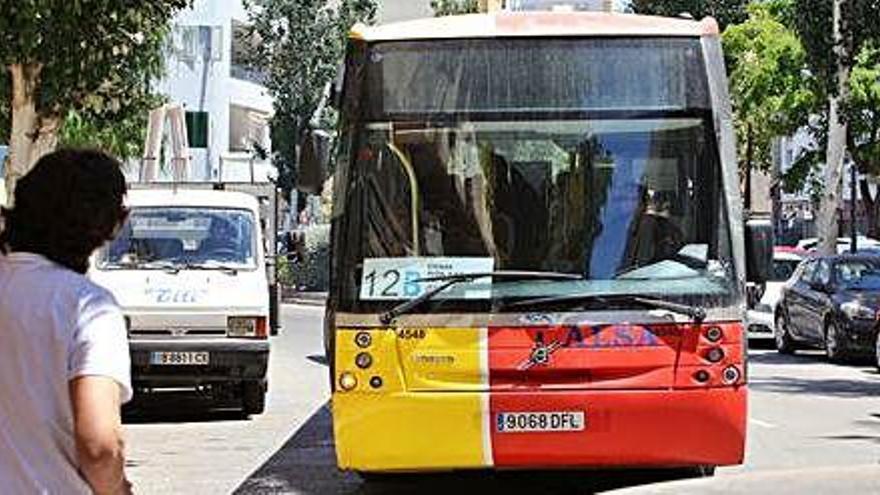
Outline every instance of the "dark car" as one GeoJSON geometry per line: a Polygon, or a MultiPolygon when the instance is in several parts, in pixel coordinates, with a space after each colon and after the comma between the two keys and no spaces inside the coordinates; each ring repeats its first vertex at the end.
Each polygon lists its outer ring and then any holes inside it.
{"type": "Polygon", "coordinates": [[[880,343],[878,339],[878,310],[880,306],[880,257],[862,254],[810,258],[803,262],[783,289],[782,296],[775,313],[775,339],[778,352],[790,354],[800,347],[811,347],[824,349],[828,358],[833,361],[840,361],[852,356],[871,355],[880,363],[880,343]]]}

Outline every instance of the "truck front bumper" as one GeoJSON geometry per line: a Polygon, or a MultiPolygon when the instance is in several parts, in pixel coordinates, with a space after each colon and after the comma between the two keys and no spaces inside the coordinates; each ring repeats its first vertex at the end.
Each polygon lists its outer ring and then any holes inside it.
{"type": "Polygon", "coordinates": [[[211,384],[251,381],[265,382],[267,373],[269,353],[269,344],[268,340],[236,339],[152,339],[148,340],[136,339],[130,341],[133,385],[138,388],[189,387],[211,384]],[[187,352],[208,353],[208,364],[188,365],[155,364],[154,355],[164,352],[187,352]]]}

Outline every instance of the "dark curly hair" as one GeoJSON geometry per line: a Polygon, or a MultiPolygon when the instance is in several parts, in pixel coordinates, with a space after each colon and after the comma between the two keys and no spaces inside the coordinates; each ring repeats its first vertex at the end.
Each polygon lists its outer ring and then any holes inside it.
{"type": "Polygon", "coordinates": [[[126,191],[126,185],[119,161],[103,152],[92,150],[62,149],[42,157],[28,174],[18,181],[14,193],[14,208],[0,210],[4,219],[4,229],[0,235],[0,252],[19,251],[39,254],[78,273],[85,274],[89,267],[89,258],[94,251],[112,238],[118,227],[125,221],[127,214],[123,201],[126,191]]]}

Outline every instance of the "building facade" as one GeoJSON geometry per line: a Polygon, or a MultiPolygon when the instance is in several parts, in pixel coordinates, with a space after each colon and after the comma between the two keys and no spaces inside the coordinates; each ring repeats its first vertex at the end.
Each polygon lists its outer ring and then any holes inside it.
{"type": "Polygon", "coordinates": [[[191,7],[182,11],[174,18],[166,55],[166,76],[156,83],[156,90],[168,96],[170,101],[182,105],[186,111],[187,132],[192,159],[188,180],[197,181],[264,182],[275,173],[269,159],[271,148],[268,123],[272,113],[272,99],[263,85],[264,75],[246,63],[244,55],[248,48],[248,40],[245,35],[247,15],[241,0],[220,1],[210,0],[196,0],[191,7]]]}

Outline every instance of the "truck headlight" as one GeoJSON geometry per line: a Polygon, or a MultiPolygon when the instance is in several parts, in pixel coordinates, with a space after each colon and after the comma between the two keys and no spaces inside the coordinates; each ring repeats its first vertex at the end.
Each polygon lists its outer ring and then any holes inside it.
{"type": "Polygon", "coordinates": [[[267,338],[267,322],[266,317],[240,317],[236,316],[227,318],[227,335],[230,337],[240,337],[263,338],[267,338]]]}
{"type": "Polygon", "coordinates": [[[857,301],[851,301],[841,304],[841,309],[850,319],[860,319],[871,320],[876,319],[877,311],[869,307],[863,305],[857,301]]]}

